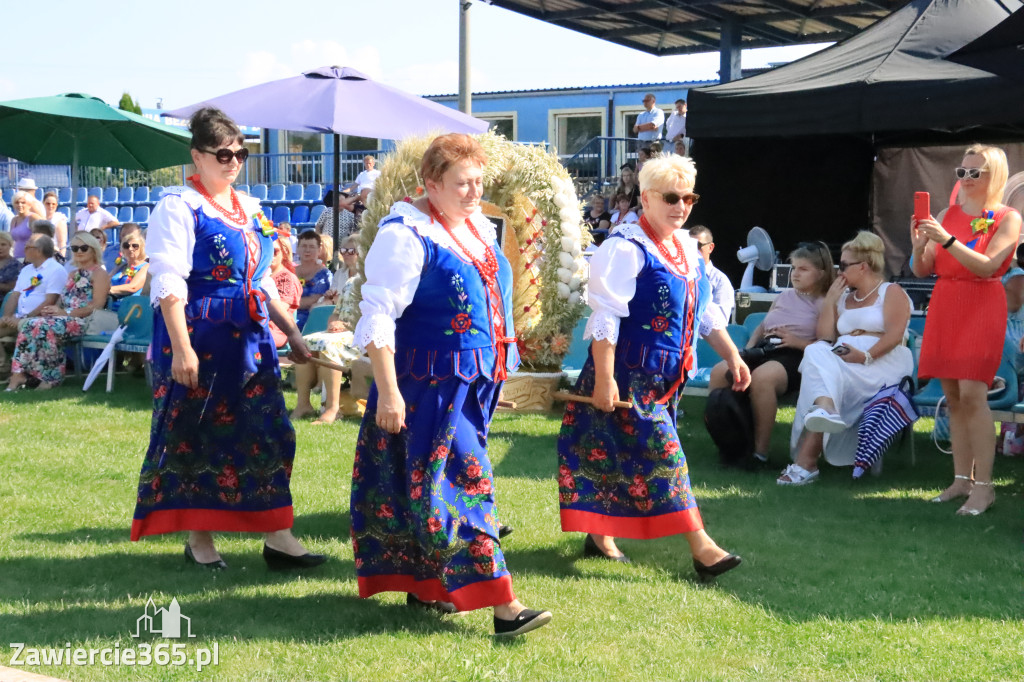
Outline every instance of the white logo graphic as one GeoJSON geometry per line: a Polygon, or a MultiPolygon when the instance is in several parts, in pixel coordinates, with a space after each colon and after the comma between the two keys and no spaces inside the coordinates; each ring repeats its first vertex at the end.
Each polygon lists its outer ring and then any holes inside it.
{"type": "Polygon", "coordinates": [[[171,639],[182,638],[182,621],[185,625],[184,630],[186,639],[196,637],[191,631],[191,619],[181,614],[180,606],[174,597],[168,608],[157,609],[151,597],[146,604],[144,614],[137,619],[136,631],[131,636],[136,639],[147,633],[171,639]]]}

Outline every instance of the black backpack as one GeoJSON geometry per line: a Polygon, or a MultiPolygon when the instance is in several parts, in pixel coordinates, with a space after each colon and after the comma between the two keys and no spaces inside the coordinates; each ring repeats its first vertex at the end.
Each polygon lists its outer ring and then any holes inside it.
{"type": "Polygon", "coordinates": [[[711,390],[707,398],[704,419],[708,432],[718,449],[721,464],[726,467],[749,469],[755,469],[753,416],[749,395],[746,391],[738,392],[729,387],[711,390]]]}

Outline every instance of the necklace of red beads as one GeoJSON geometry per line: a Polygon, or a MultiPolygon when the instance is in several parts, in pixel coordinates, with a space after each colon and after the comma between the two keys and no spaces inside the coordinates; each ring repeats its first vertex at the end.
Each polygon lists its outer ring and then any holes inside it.
{"type": "Polygon", "coordinates": [[[640,220],[640,224],[647,237],[653,242],[668,264],[680,275],[686,275],[689,271],[688,261],[684,251],[682,245],[674,233],[671,236],[676,253],[673,255],[664,244],[662,240],[656,234],[645,216],[641,216],[640,220]]]}
{"type": "Polygon", "coordinates": [[[446,222],[436,207],[428,201],[430,211],[432,219],[438,221],[459,248],[471,261],[479,273],[484,282],[489,285],[496,281],[496,274],[498,270],[498,262],[494,251],[480,236],[477,230],[468,218],[465,223],[471,233],[479,242],[485,246],[485,254],[482,260],[475,257],[462,243],[455,234],[453,230],[446,222]]]}
{"type": "Polygon", "coordinates": [[[242,225],[248,224],[249,220],[243,208],[233,187],[229,187],[231,202],[231,209],[226,209],[216,202],[202,183],[198,174],[188,178],[197,192],[211,205],[219,212],[229,220],[237,224],[242,225]]]}

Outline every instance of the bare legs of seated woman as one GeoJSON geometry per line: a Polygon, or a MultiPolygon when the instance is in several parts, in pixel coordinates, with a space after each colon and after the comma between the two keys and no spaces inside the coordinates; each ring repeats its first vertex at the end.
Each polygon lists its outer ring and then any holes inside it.
{"type": "MultiPolygon", "coordinates": [[[[770,447],[771,437],[778,406],[778,398],[788,390],[788,378],[784,365],[775,361],[768,361],[751,371],[751,383],[748,391],[753,413],[755,456],[762,461],[767,461],[770,447]]],[[[730,386],[731,382],[727,381],[726,376],[728,369],[725,361],[720,361],[712,370],[709,382],[709,391],[730,386]]]]}
{"type": "Polygon", "coordinates": [[[967,497],[966,501],[956,512],[960,515],[979,515],[995,502],[995,494],[992,482],[993,463],[995,450],[995,436],[992,417],[987,400],[987,387],[983,382],[967,380],[941,379],[941,384],[948,403],[954,468],[954,482],[931,501],[940,503],[967,497]]]}
{"type": "Polygon", "coordinates": [[[342,378],[342,373],[336,370],[318,366],[311,363],[295,364],[297,391],[297,402],[295,410],[291,413],[291,420],[297,420],[315,413],[310,397],[312,389],[322,382],[325,388],[326,399],[319,417],[314,423],[321,424],[329,424],[334,422],[338,416],[339,406],[339,397],[342,378]]]}

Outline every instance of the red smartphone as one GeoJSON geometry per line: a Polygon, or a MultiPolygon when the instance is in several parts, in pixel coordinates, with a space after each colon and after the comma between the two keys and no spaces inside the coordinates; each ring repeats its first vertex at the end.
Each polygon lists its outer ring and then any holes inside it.
{"type": "Polygon", "coordinates": [[[918,221],[926,219],[930,216],[930,196],[928,192],[915,192],[914,199],[914,216],[918,221]]]}

